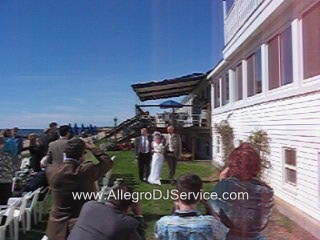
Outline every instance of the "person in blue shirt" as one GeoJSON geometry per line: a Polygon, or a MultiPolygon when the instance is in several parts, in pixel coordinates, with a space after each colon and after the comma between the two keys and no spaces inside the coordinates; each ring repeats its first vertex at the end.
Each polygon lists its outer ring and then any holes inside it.
{"type": "Polygon", "coordinates": [[[216,240],[225,239],[228,229],[220,220],[206,201],[201,201],[205,206],[207,211],[207,215],[201,215],[200,211],[195,208],[201,198],[202,188],[202,181],[199,176],[192,174],[185,174],[178,179],[176,186],[178,191],[173,194],[177,200],[175,202],[175,210],[173,214],[174,215],[161,217],[157,222],[155,228],[155,237],[159,240],[186,240],[184,239],[193,240],[216,240]]]}
{"type": "Polygon", "coordinates": [[[15,140],[12,138],[11,131],[10,129],[3,129],[0,134],[1,135],[4,137],[4,144],[3,151],[8,153],[14,156],[17,156],[18,152],[18,149],[15,140]]]}
{"type": "Polygon", "coordinates": [[[21,153],[23,149],[23,138],[18,134],[19,128],[15,127],[12,130],[12,137],[16,143],[17,149],[17,154],[21,154],[21,153]]]}

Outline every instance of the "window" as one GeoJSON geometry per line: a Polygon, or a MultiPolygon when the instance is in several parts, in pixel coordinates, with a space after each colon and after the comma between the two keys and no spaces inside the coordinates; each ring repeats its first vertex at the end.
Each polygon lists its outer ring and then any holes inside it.
{"type": "Polygon", "coordinates": [[[214,85],[214,107],[216,108],[220,107],[220,87],[219,78],[218,80],[214,82],[213,87],[214,85]]]}
{"type": "Polygon", "coordinates": [[[241,63],[236,67],[235,72],[235,101],[242,100],[243,98],[243,93],[242,95],[243,90],[242,73],[242,63],[241,63]]]}
{"type": "Polygon", "coordinates": [[[289,27],[280,34],[272,38],[268,43],[268,53],[269,57],[268,61],[269,65],[269,90],[274,89],[279,87],[293,82],[293,75],[292,52],[292,40],[291,27],[289,27]]]}
{"type": "Polygon", "coordinates": [[[222,78],[221,80],[222,80],[221,86],[222,88],[222,105],[225,105],[229,103],[230,97],[229,99],[230,94],[230,90],[229,75],[227,72],[222,78]]]}
{"type": "Polygon", "coordinates": [[[247,87],[248,97],[250,97],[256,94],[258,94],[262,92],[262,80],[261,61],[261,49],[259,49],[253,54],[247,58],[247,87]]]}
{"type": "Polygon", "coordinates": [[[320,27],[319,29],[320,21],[320,2],[303,15],[302,24],[303,48],[303,69],[304,79],[312,77],[320,74],[320,27]]]}
{"type": "Polygon", "coordinates": [[[296,153],[295,149],[287,148],[285,148],[284,151],[284,178],[285,182],[294,185],[296,185],[297,181],[296,162],[296,153]]]}

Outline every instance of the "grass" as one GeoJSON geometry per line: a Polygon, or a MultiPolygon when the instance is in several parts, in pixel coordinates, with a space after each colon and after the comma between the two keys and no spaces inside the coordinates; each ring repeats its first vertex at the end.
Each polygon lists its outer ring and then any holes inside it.
{"type": "MultiPolygon", "coordinates": [[[[138,176],[138,168],[133,151],[118,151],[116,152],[108,152],[109,156],[115,155],[116,157],[115,163],[113,169],[113,179],[118,176],[123,177],[126,184],[133,185],[136,192],[152,192],[155,188],[166,194],[167,190],[171,190],[175,187],[168,183],[160,186],[151,185],[146,183],[140,183],[138,176]]],[[[153,239],[154,226],[157,220],[162,216],[170,214],[173,206],[172,200],[166,200],[162,199],[158,200],[152,200],[142,199],[141,201],[144,218],[147,225],[146,234],[146,239],[153,239]]],[[[178,162],[176,177],[177,177],[184,173],[191,172],[198,174],[205,182],[204,185],[204,191],[212,191],[213,183],[209,180],[218,175],[217,171],[208,163],[178,162]]],[[[36,226],[33,226],[32,230],[25,235],[23,239],[29,240],[41,239],[45,232],[46,222],[42,222],[36,226]]],[[[162,179],[166,180],[168,176],[168,168],[165,162],[162,174],[162,179]]],[[[92,153],[87,153],[87,159],[93,159],[92,153]]],[[[45,220],[47,220],[46,216],[45,220]]]]}
{"type": "MultiPolygon", "coordinates": [[[[140,192],[151,192],[155,189],[159,189],[162,193],[166,194],[167,190],[171,190],[175,188],[170,184],[162,184],[161,186],[146,184],[148,183],[140,183],[138,175],[138,168],[137,163],[134,157],[134,153],[130,151],[124,151],[120,152],[109,152],[110,155],[115,155],[116,157],[115,164],[113,170],[113,174],[132,174],[135,182],[135,191],[140,192]]],[[[159,199],[161,200],[152,200],[142,199],[141,201],[144,218],[147,225],[146,234],[146,239],[153,239],[153,234],[155,222],[162,216],[170,214],[174,203],[170,200],[159,199]]],[[[212,175],[217,175],[217,171],[212,168],[210,164],[198,163],[183,162],[179,162],[177,168],[176,177],[184,173],[191,172],[198,174],[203,180],[209,180],[212,175]]],[[[168,179],[168,168],[165,162],[162,174],[162,179],[168,179]]],[[[212,183],[205,183],[203,188],[207,191],[212,190],[212,183]]],[[[128,185],[133,183],[127,182],[128,185]]]]}

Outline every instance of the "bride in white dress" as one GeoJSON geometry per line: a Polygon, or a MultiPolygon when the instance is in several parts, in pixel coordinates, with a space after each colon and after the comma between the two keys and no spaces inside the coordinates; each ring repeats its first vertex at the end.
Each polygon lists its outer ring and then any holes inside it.
{"type": "Polygon", "coordinates": [[[164,150],[164,146],[162,142],[161,133],[157,132],[156,132],[152,135],[154,135],[154,139],[151,145],[152,147],[152,153],[153,151],[151,166],[151,170],[150,174],[148,178],[148,182],[151,184],[154,184],[161,185],[160,178],[162,170],[164,159],[164,154],[163,156],[164,150]]]}

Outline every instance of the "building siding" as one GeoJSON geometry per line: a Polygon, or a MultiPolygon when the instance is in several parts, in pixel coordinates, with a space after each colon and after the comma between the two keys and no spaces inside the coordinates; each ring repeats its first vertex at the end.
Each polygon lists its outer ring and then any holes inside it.
{"type": "MultiPolygon", "coordinates": [[[[271,101],[236,109],[226,106],[226,111],[221,113],[222,108],[212,112],[212,124],[218,123],[222,120],[225,120],[230,113],[232,113],[228,120],[231,126],[234,130],[235,141],[236,145],[240,140],[245,141],[252,131],[256,129],[261,129],[266,130],[271,141],[270,144],[271,153],[269,158],[273,167],[267,172],[265,177],[267,182],[273,187],[276,195],[282,199],[293,205],[320,221],[319,176],[320,129],[320,93],[305,94],[285,99],[271,101]],[[296,151],[297,185],[294,187],[284,182],[283,147],[294,148],[296,151]]],[[[213,151],[213,161],[218,163],[221,155],[213,151]]],[[[213,130],[213,138],[216,134],[213,130]]],[[[212,149],[217,149],[214,145],[212,149]]],[[[234,107],[238,103],[234,103],[234,107]]]]}

